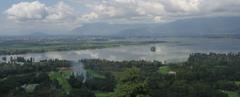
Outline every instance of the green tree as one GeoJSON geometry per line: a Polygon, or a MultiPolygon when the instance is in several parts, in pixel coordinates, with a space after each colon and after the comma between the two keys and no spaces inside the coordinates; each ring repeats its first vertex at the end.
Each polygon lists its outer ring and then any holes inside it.
{"type": "Polygon", "coordinates": [[[131,69],[127,69],[123,72],[118,75],[120,76],[117,76],[118,82],[117,87],[112,95],[112,97],[150,97],[149,94],[149,89],[148,85],[146,81],[141,75],[140,69],[138,68],[129,68],[131,69]]]}

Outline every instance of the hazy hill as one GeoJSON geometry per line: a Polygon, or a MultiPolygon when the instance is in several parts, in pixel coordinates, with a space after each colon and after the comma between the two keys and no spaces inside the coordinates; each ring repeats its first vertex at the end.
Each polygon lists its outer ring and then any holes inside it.
{"type": "Polygon", "coordinates": [[[183,36],[192,35],[198,35],[219,34],[238,34],[240,31],[240,17],[213,17],[209,18],[200,18],[190,19],[180,20],[172,22],[162,24],[158,23],[140,24],[114,24],[100,23],[86,24],[71,31],[75,34],[82,35],[101,35],[122,36],[169,36],[167,35],[174,36],[178,36],[185,35],[183,36]]]}

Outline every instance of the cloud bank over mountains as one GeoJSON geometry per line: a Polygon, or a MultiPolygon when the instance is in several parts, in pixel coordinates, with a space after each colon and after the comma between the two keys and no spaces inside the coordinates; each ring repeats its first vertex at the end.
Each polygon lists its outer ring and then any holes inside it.
{"type": "MultiPolygon", "coordinates": [[[[40,1],[24,1],[14,4],[7,9],[3,12],[7,19],[17,23],[21,23],[42,24],[47,24],[52,23],[52,25],[74,26],[78,26],[87,23],[103,22],[110,23],[126,24],[131,23],[164,23],[169,21],[173,21],[181,19],[186,19],[198,17],[204,17],[227,16],[240,16],[240,0],[66,0],[62,0],[57,3],[52,5],[46,4],[40,1]]],[[[64,28],[69,30],[73,28],[71,28],[64,28]]]]}
{"type": "Polygon", "coordinates": [[[138,21],[155,22],[159,22],[167,20],[172,20],[184,18],[196,17],[222,15],[239,15],[240,9],[240,0],[72,0],[68,1],[68,0],[66,2],[78,3],[79,5],[83,5],[88,11],[79,15],[77,8],[79,6],[71,6],[61,1],[57,4],[52,6],[48,6],[44,4],[39,1],[27,2],[21,2],[17,4],[13,4],[10,8],[6,10],[7,17],[10,19],[20,21],[34,21],[32,20],[41,21],[55,21],[70,20],[74,19],[80,21],[84,21],[105,20],[118,20],[123,22],[132,21],[138,21]]]}

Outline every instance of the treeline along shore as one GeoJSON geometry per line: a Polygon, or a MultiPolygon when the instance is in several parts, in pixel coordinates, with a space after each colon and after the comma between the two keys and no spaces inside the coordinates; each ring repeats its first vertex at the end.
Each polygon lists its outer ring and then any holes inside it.
{"type": "Polygon", "coordinates": [[[164,64],[158,61],[146,61],[142,60],[134,61],[113,61],[97,59],[87,59],[79,60],[79,65],[83,64],[84,69],[76,74],[73,69],[72,61],[55,59],[43,60],[36,62],[22,58],[13,62],[4,62],[0,63],[0,97],[239,97],[240,91],[240,53],[235,54],[233,53],[223,54],[211,53],[207,54],[201,53],[195,53],[190,55],[186,62],[176,63],[168,63],[164,64]]]}

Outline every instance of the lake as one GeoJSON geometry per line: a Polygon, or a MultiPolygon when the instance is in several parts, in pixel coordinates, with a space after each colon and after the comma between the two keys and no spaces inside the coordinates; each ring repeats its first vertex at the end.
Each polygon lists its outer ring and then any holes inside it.
{"type": "Polygon", "coordinates": [[[111,48],[95,49],[84,50],[62,51],[56,52],[34,53],[23,54],[15,55],[5,55],[8,60],[10,56],[11,56],[15,57],[20,56],[27,58],[33,57],[36,61],[46,59],[62,59],[71,60],[75,61],[81,59],[104,59],[117,61],[128,60],[144,60],[153,61],[153,60],[169,62],[179,62],[186,61],[190,53],[207,53],[211,52],[220,53],[229,53],[231,52],[236,53],[240,51],[240,39],[224,38],[212,38],[190,37],[182,37],[184,38],[178,37],[173,37],[171,38],[156,38],[153,40],[169,41],[165,43],[152,44],[146,45],[139,45],[123,46],[111,48]],[[157,48],[156,49],[155,51],[151,51],[152,46],[153,47],[157,48]]]}

